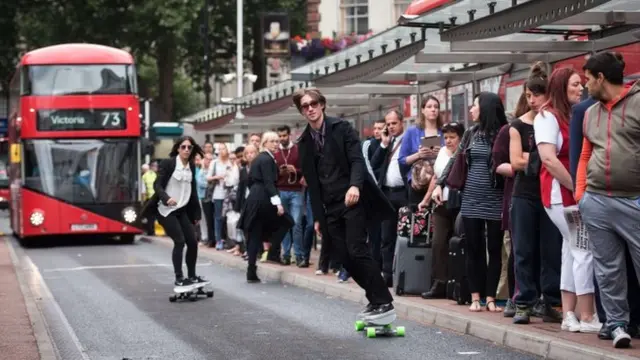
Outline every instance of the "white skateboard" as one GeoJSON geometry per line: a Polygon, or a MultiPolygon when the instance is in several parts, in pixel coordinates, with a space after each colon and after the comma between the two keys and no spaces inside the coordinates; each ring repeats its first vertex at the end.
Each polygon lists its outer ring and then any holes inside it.
{"type": "Polygon", "coordinates": [[[206,295],[207,298],[211,298],[215,295],[213,290],[206,290],[203,288],[211,283],[208,280],[207,282],[199,283],[186,286],[177,286],[173,288],[174,294],[169,297],[169,302],[175,302],[179,300],[187,299],[191,301],[196,301],[199,295],[206,295]]]}

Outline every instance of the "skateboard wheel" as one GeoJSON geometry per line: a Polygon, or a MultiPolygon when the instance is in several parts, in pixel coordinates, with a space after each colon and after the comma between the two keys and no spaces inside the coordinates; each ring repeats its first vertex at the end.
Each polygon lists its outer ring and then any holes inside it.
{"type": "Polygon", "coordinates": [[[359,320],[355,322],[355,329],[356,331],[360,331],[364,330],[365,326],[365,323],[363,321],[359,320]]]}
{"type": "Polygon", "coordinates": [[[169,298],[169,301],[173,303],[174,302],[176,302],[177,298],[175,295],[171,295],[169,298]]]}
{"type": "Polygon", "coordinates": [[[376,329],[374,328],[367,328],[366,334],[368,338],[375,338],[376,336],[376,329]]]}
{"type": "Polygon", "coordinates": [[[206,295],[208,298],[212,298],[214,295],[214,291],[208,291],[207,293],[206,291],[206,295]]]}
{"type": "Polygon", "coordinates": [[[404,326],[400,326],[396,328],[396,335],[400,337],[404,337],[405,335],[405,328],[404,326]]]}

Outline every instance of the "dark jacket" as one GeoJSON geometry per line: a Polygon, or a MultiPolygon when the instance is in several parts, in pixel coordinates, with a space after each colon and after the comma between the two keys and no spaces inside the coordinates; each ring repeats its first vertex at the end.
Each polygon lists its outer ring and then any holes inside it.
{"type": "Polygon", "coordinates": [[[237,227],[245,231],[249,232],[253,229],[259,228],[272,244],[281,241],[283,236],[293,225],[293,219],[286,213],[282,216],[277,216],[277,207],[272,204],[271,199],[279,194],[276,185],[278,177],[278,169],[274,158],[267,152],[261,152],[254,160],[251,165],[248,182],[249,190],[249,194],[242,209],[241,215],[237,227]],[[274,234],[279,234],[277,238],[273,238],[274,234]]]}
{"type": "MultiPolygon", "coordinates": [[[[157,207],[160,200],[165,206],[170,198],[165,190],[176,166],[176,157],[170,157],[172,158],[162,160],[158,166],[157,177],[154,183],[154,194],[145,204],[142,211],[143,217],[150,212],[158,216],[157,207]]],[[[190,162],[190,168],[192,173],[191,194],[189,201],[185,207],[189,219],[194,223],[201,220],[201,210],[197,192],[196,175],[195,164],[190,162]]]]}
{"type": "MultiPolygon", "coordinates": [[[[361,143],[357,133],[350,123],[334,117],[325,116],[324,120],[326,132],[325,142],[331,142],[329,149],[332,149],[333,155],[341,168],[350,174],[350,186],[356,186],[360,191],[360,202],[367,212],[367,220],[377,222],[395,217],[396,214],[393,207],[379,188],[369,172],[367,171],[362,151],[361,143]]],[[[320,184],[314,159],[316,150],[314,141],[308,124],[299,139],[300,162],[303,174],[308,186],[314,220],[320,222],[323,237],[328,238],[324,206],[322,200],[320,184]]]]}
{"type": "Polygon", "coordinates": [[[586,110],[591,106],[597,102],[596,100],[591,97],[573,106],[572,110],[572,114],[570,122],[570,133],[569,137],[570,141],[570,173],[575,186],[576,174],[582,148],[583,140],[583,124],[586,110]]]}
{"type": "Polygon", "coordinates": [[[247,168],[248,167],[244,166],[239,170],[239,181],[236,195],[236,199],[233,210],[240,213],[245,203],[246,199],[246,192],[248,188],[248,180],[249,180],[247,168]]]}
{"type": "MultiPolygon", "coordinates": [[[[373,155],[371,159],[371,165],[373,169],[374,173],[377,177],[378,183],[381,187],[383,185],[390,163],[387,159],[391,154],[392,149],[393,151],[392,142],[387,147],[383,148],[380,141],[378,141],[377,148],[373,155]]],[[[404,186],[407,187],[408,183],[407,175],[409,172],[410,168],[406,168],[399,163],[400,171],[403,180],[404,186]]],[[[400,146],[399,148],[395,151],[400,151],[400,146]]],[[[395,147],[395,143],[393,146],[395,147]]]]}

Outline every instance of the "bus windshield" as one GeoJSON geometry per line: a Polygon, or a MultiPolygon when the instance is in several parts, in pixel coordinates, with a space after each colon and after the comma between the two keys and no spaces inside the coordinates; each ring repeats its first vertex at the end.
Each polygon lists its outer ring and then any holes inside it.
{"type": "Polygon", "coordinates": [[[137,89],[133,65],[120,64],[108,65],[32,65],[27,67],[27,77],[24,82],[22,95],[45,96],[80,95],[110,95],[137,94],[137,89]]]}
{"type": "Polygon", "coordinates": [[[25,187],[73,204],[95,204],[126,203],[137,201],[138,196],[137,155],[138,139],[104,139],[74,140],[26,140],[24,144],[25,174],[25,187]]]}

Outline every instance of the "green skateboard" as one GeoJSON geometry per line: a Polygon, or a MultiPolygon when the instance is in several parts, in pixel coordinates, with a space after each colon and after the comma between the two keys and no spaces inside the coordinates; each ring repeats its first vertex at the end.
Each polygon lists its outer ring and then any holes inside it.
{"type": "Polygon", "coordinates": [[[405,333],[405,327],[403,326],[394,327],[390,324],[383,325],[366,322],[362,320],[357,320],[355,323],[355,331],[361,331],[366,330],[366,336],[369,338],[374,338],[378,336],[395,336],[404,337],[405,333]]]}

